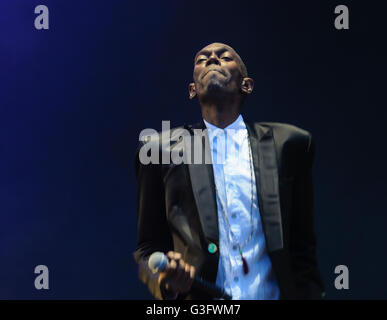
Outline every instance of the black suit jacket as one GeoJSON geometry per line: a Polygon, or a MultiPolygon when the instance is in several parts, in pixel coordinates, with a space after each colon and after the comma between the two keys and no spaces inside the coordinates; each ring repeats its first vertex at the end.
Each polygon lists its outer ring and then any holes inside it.
{"type": "MultiPolygon", "coordinates": [[[[278,123],[253,123],[245,119],[251,145],[258,196],[258,202],[268,251],[280,290],[280,299],[320,299],[323,295],[324,288],[318,269],[316,255],[316,241],[314,232],[312,167],[314,155],[314,142],[310,134],[306,131],[291,125],[278,123]]],[[[141,164],[139,160],[140,147],[136,152],[135,166],[137,180],[138,242],[134,257],[139,266],[139,278],[147,284],[152,294],[159,299],[165,299],[169,296],[157,285],[157,275],[152,275],[147,266],[148,257],[155,251],[167,252],[171,250],[180,252],[186,262],[195,266],[199,276],[210,282],[215,283],[218,269],[219,251],[212,254],[207,251],[208,244],[212,242],[219,246],[217,207],[212,164],[141,164]]],[[[183,151],[187,146],[185,142],[194,136],[193,129],[206,129],[203,120],[194,125],[187,125],[169,130],[173,142],[169,145],[160,139],[161,133],[150,143],[156,143],[160,154],[178,150],[183,151]]],[[[206,294],[192,289],[188,294],[178,296],[178,299],[211,299],[206,294]]],[[[203,143],[203,151],[209,151],[209,144],[203,143]]]]}

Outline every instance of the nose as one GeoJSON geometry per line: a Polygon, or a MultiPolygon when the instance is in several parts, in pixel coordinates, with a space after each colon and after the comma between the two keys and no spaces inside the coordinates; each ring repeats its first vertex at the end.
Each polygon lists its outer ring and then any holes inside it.
{"type": "Polygon", "coordinates": [[[207,65],[215,64],[220,65],[220,63],[219,59],[215,53],[214,50],[208,59],[206,65],[209,66],[207,65]]]}

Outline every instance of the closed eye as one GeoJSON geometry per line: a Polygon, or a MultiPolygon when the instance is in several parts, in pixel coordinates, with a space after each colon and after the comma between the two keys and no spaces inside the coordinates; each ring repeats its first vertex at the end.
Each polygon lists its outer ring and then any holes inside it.
{"type": "Polygon", "coordinates": [[[200,58],[202,59],[198,59],[196,63],[197,64],[199,64],[207,59],[204,58],[200,58]]]}

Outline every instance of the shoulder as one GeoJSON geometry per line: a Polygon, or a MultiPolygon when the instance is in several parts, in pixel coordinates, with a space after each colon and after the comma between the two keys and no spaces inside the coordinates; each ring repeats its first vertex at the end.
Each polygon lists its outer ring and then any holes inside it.
{"type": "Polygon", "coordinates": [[[256,124],[272,129],[274,134],[278,135],[282,135],[288,137],[292,139],[309,139],[310,136],[311,138],[311,133],[306,130],[291,124],[286,123],[274,122],[256,122],[256,124]]]}
{"type": "Polygon", "coordinates": [[[312,144],[314,144],[311,133],[304,129],[291,124],[286,123],[274,122],[254,122],[254,124],[271,130],[273,134],[273,137],[276,143],[282,146],[286,144],[291,146],[300,148],[304,150],[309,150],[312,144]]]}

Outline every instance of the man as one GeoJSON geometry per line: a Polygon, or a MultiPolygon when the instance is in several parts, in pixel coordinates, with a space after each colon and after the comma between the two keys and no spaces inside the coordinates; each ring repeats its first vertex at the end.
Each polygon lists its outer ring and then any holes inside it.
{"type": "Polygon", "coordinates": [[[206,128],[203,148],[211,154],[211,163],[159,163],[142,164],[139,158],[141,148],[137,151],[136,160],[138,219],[138,243],[134,256],[140,267],[139,278],[147,284],[153,295],[160,299],[212,299],[209,295],[196,289],[192,285],[194,274],[198,275],[205,280],[225,289],[235,299],[320,299],[323,295],[324,287],[318,270],[316,256],[316,243],[313,224],[313,199],[312,166],[314,154],[314,143],[309,132],[290,125],[277,123],[255,123],[245,120],[241,114],[241,108],[245,99],[253,90],[253,80],[249,78],[243,61],[231,46],[220,43],[212,43],[198,52],[194,59],[193,83],[189,83],[189,97],[199,99],[203,121],[195,125],[174,128],[170,132],[172,144],[165,144],[161,134],[155,137],[159,154],[169,154],[177,150],[183,152],[188,151],[186,141],[195,135],[195,130],[206,128]],[[155,251],[167,253],[169,264],[164,272],[153,275],[147,266],[148,257],[155,251]]]}

